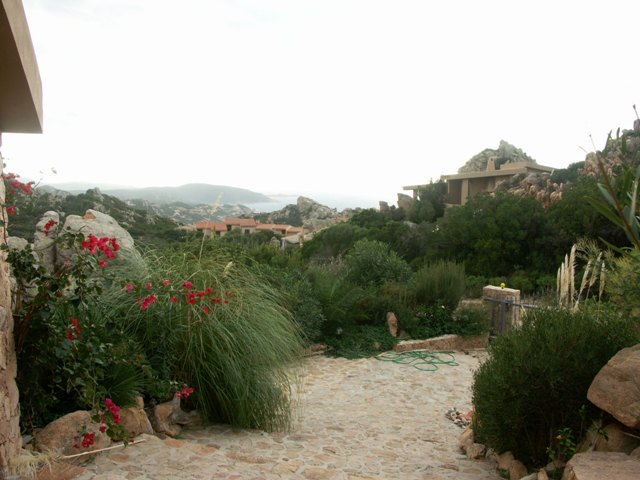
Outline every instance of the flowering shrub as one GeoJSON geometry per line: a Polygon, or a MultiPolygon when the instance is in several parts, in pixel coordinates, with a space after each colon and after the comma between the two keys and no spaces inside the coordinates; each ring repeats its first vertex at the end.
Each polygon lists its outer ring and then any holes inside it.
{"type": "MultiPolygon", "coordinates": [[[[141,381],[133,370],[145,362],[129,339],[123,338],[106,322],[96,306],[104,286],[114,276],[104,269],[111,261],[115,261],[120,247],[116,238],[98,238],[91,234],[65,232],[55,240],[74,254],[70,260],[60,265],[55,272],[48,272],[35,263],[34,253],[30,247],[20,250],[7,250],[7,259],[15,276],[14,301],[15,334],[19,368],[17,379],[21,394],[22,421],[25,426],[40,426],[62,412],[80,408],[93,408],[115,388],[120,390],[121,399],[131,397],[134,391],[140,391],[141,381]],[[132,377],[134,381],[123,383],[122,377],[132,377]],[[130,392],[123,395],[122,385],[126,385],[130,392]]],[[[48,221],[43,231],[48,235],[56,221],[48,221]]],[[[91,441],[87,436],[79,445],[91,441]]]]}

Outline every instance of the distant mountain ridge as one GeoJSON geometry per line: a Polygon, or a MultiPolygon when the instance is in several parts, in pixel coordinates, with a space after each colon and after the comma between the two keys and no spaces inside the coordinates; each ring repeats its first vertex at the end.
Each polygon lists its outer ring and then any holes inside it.
{"type": "Polygon", "coordinates": [[[245,189],[234,187],[201,183],[193,183],[174,187],[145,187],[141,188],[129,187],[114,188],[109,186],[73,184],[69,185],[62,184],[58,185],[52,184],[51,187],[73,193],[83,193],[88,189],[99,187],[100,191],[123,200],[144,200],[154,203],[165,203],[180,202],[190,204],[205,204],[212,205],[218,201],[222,204],[232,204],[265,203],[273,200],[264,194],[245,189]]]}

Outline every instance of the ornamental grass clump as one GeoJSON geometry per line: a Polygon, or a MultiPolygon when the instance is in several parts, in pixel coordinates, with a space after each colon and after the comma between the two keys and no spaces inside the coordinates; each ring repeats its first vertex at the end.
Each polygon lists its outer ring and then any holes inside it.
{"type": "Polygon", "coordinates": [[[602,309],[596,313],[585,307],[577,311],[562,309],[541,309],[529,312],[520,329],[514,329],[496,339],[489,349],[490,357],[474,374],[473,401],[475,408],[475,430],[477,441],[484,443],[499,452],[512,451],[515,457],[532,466],[544,465],[548,460],[547,449],[553,445],[558,430],[568,428],[577,434],[597,416],[596,409],[584,411],[583,405],[590,405],[587,399],[587,391],[594,377],[613,355],[621,349],[636,344],[640,339],[638,332],[627,319],[617,316],[611,309],[602,309]]]}
{"type": "Polygon", "coordinates": [[[120,321],[123,332],[134,337],[142,347],[151,366],[160,377],[175,379],[193,386],[196,394],[188,401],[210,420],[229,423],[235,426],[275,430],[287,429],[291,419],[292,396],[291,390],[296,378],[295,365],[302,347],[300,330],[284,307],[280,294],[239,262],[232,262],[221,249],[200,259],[190,253],[168,251],[145,255],[146,268],[126,272],[128,280],[105,295],[105,302],[109,302],[107,309],[120,321]]]}

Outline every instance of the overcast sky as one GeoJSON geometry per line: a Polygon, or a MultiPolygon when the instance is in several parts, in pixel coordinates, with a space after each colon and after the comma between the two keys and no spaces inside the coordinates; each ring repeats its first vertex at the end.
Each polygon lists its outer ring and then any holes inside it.
{"type": "Polygon", "coordinates": [[[4,134],[3,154],[10,170],[50,183],[81,181],[139,186],[155,186],[202,182],[246,188],[265,193],[352,193],[393,202],[404,185],[423,183],[457,171],[471,156],[486,148],[497,148],[501,138],[519,147],[542,164],[559,168],[584,159],[582,148],[591,149],[590,134],[600,149],[610,129],[631,128],[635,115],[631,106],[640,100],[640,64],[637,55],[640,9],[639,1],[563,1],[258,0],[23,0],[43,81],[45,133],[41,135],[4,134]]]}

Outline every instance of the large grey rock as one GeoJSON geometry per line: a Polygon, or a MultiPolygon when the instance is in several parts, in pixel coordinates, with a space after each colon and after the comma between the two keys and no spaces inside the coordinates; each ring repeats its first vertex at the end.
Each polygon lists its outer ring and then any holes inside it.
{"type": "MultiPolygon", "coordinates": [[[[85,212],[84,216],[74,215],[69,215],[66,219],[62,230],[74,233],[81,232],[87,239],[91,233],[98,238],[106,237],[111,238],[116,238],[121,248],[117,254],[117,258],[124,259],[128,262],[141,263],[141,258],[139,254],[135,249],[134,241],[130,234],[124,228],[119,225],[117,221],[110,216],[104,213],[90,209],[85,212]]],[[[58,246],[56,253],[56,259],[57,265],[61,265],[69,261],[76,253],[71,250],[61,248],[58,246]]]]}
{"type": "Polygon", "coordinates": [[[35,439],[35,444],[37,449],[42,452],[64,455],[70,455],[79,453],[85,451],[90,451],[108,447],[111,441],[107,434],[99,431],[100,425],[92,420],[90,412],[86,411],[78,411],[68,414],[52,422],[36,434],[35,439]],[[87,448],[81,447],[82,435],[83,432],[93,432],[95,436],[93,445],[87,448]],[[80,449],[73,446],[79,445],[80,449]]]}
{"type": "Polygon", "coordinates": [[[141,434],[153,434],[153,429],[150,421],[144,409],[144,402],[142,397],[136,397],[136,406],[122,408],[120,412],[121,416],[121,424],[128,433],[130,440],[141,434]]]}
{"type": "Polygon", "coordinates": [[[640,440],[638,440],[632,432],[625,432],[625,429],[619,423],[613,423],[604,427],[604,431],[607,435],[598,435],[594,448],[595,451],[610,452],[619,452],[629,454],[636,448],[640,446],[640,440]]]}
{"type": "Polygon", "coordinates": [[[563,475],[562,480],[638,480],[640,477],[640,459],[622,453],[602,452],[587,452],[575,454],[569,462],[568,462],[563,475]]]}
{"type": "Polygon", "coordinates": [[[617,353],[600,371],[594,379],[587,393],[587,398],[598,407],[614,416],[620,422],[630,428],[636,429],[640,428],[640,344],[626,348],[617,353]]]}
{"type": "Polygon", "coordinates": [[[54,211],[47,211],[36,224],[36,229],[34,235],[34,241],[33,243],[34,249],[40,259],[40,263],[49,273],[53,273],[55,269],[56,253],[55,243],[57,238],[60,226],[59,223],[60,219],[58,213],[54,211]],[[45,228],[51,221],[56,223],[45,231],[45,228]]]}
{"type": "Polygon", "coordinates": [[[99,238],[102,237],[116,238],[122,249],[131,250],[134,248],[134,241],[130,234],[123,228],[119,225],[117,221],[107,214],[94,210],[90,209],[85,212],[84,216],[74,215],[70,215],[66,218],[63,229],[73,233],[82,232],[87,238],[90,233],[99,238]]]}

